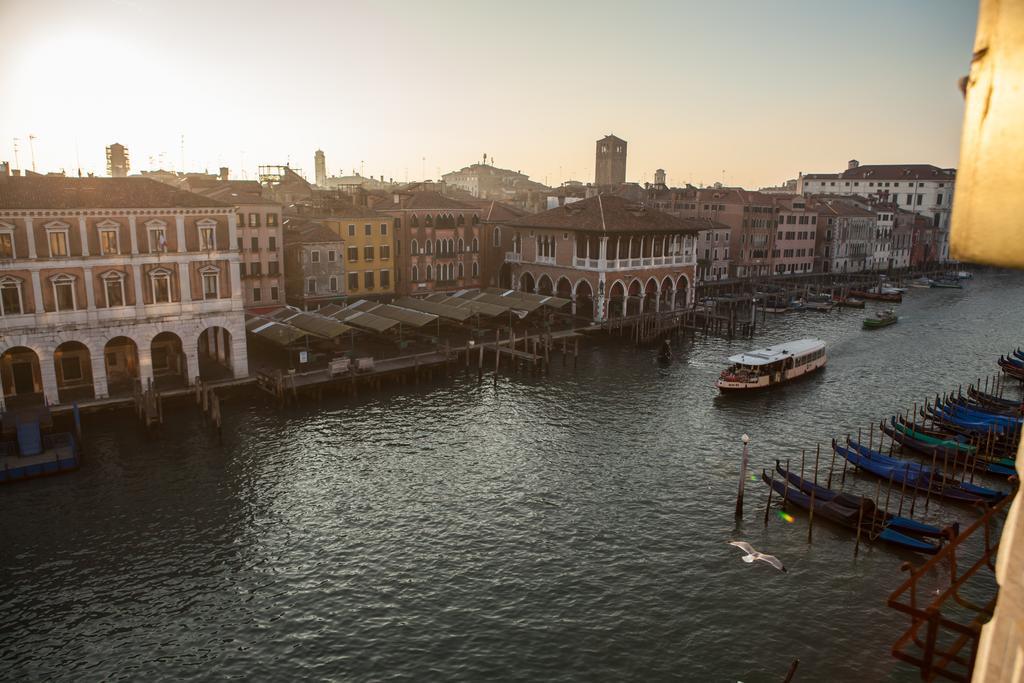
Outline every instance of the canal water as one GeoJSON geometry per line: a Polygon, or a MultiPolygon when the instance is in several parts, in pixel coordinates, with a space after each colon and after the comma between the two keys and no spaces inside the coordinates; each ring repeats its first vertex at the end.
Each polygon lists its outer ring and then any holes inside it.
{"type": "MultiPolygon", "coordinates": [[[[885,606],[886,595],[903,579],[899,563],[915,557],[867,544],[855,559],[851,535],[821,523],[808,546],[806,517],[762,523],[767,486],[748,481],[746,516],[738,526],[733,515],[743,432],[751,436],[752,471],[823,444],[923,398],[993,371],[995,356],[1024,342],[1024,276],[991,272],[956,290],[911,290],[899,308],[900,324],[880,331],[861,331],[862,310],[772,318],[755,341],[703,340],[681,347],[671,367],[658,366],[653,350],[636,350],[617,340],[585,342],[576,371],[555,360],[550,378],[522,375],[478,384],[475,376],[276,412],[254,391],[225,403],[225,446],[219,448],[188,405],[169,412],[163,438],[147,442],[127,413],[88,418],[82,470],[0,489],[0,677],[10,680],[203,679],[234,676],[260,680],[613,680],[780,681],[793,658],[801,658],[797,681],[916,680],[915,672],[888,655],[905,619],[885,606]],[[728,354],[804,336],[820,336],[831,345],[828,369],[813,378],[756,396],[720,397],[712,385],[728,354]],[[732,539],[743,539],[785,561],[789,573],[742,562],[732,539]]],[[[930,519],[970,519],[966,508],[931,505],[930,519]]],[[[846,487],[874,496],[875,482],[850,474],[846,487]]]]}

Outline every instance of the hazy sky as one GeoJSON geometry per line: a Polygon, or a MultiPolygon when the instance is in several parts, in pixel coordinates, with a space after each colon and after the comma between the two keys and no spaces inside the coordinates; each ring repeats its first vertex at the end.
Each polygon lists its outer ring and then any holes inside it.
{"type": "Polygon", "coordinates": [[[188,171],[230,166],[233,177],[254,177],[257,165],[290,163],[312,178],[314,149],[324,149],[330,174],[358,170],[401,180],[435,176],[492,155],[497,163],[553,185],[569,178],[593,181],[594,140],[612,131],[629,142],[628,180],[650,181],[656,168],[666,168],[670,184],[725,182],[754,188],[795,177],[798,171],[838,171],[852,157],[864,163],[911,162],[956,166],[963,103],[955,82],[968,72],[978,7],[973,0],[683,2],[417,1],[299,2],[159,0],[0,0],[0,159],[14,160],[13,138],[19,138],[20,166],[31,168],[29,134],[33,134],[37,170],[76,169],[105,173],[104,145],[117,141],[129,147],[133,172],[159,167],[182,169],[181,136],[188,171]]]}

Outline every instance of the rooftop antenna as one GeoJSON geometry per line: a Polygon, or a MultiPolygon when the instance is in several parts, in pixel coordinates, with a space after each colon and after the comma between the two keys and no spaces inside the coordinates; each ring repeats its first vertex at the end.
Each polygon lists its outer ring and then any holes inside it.
{"type": "Polygon", "coordinates": [[[13,150],[15,161],[15,167],[20,169],[20,165],[18,152],[18,148],[19,138],[15,137],[13,139],[13,150]]]}
{"type": "Polygon", "coordinates": [[[424,155],[421,159],[421,180],[425,180],[425,162],[426,158],[424,155]]]}
{"type": "Polygon", "coordinates": [[[31,158],[32,168],[33,173],[37,172],[36,171],[36,165],[34,151],[34,141],[37,137],[35,135],[30,133],[28,137],[29,138],[31,158]]]}
{"type": "Polygon", "coordinates": [[[180,150],[181,172],[185,172],[185,138],[184,133],[181,133],[180,140],[180,150]]]}
{"type": "Polygon", "coordinates": [[[82,176],[82,171],[80,161],[79,146],[77,136],[75,140],[76,164],[78,173],[78,177],[81,178],[82,176]]]}
{"type": "Polygon", "coordinates": [[[364,161],[362,160],[360,160],[360,168],[359,175],[362,176],[364,171],[364,161]]]}

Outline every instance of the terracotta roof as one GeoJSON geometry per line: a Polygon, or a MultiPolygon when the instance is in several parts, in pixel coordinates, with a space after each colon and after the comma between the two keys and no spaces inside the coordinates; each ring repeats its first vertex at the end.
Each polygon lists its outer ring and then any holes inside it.
{"type": "Polygon", "coordinates": [[[716,227],[715,223],[707,219],[680,218],[658,210],[648,208],[639,203],[614,195],[600,195],[511,221],[506,225],[529,227],[563,229],[586,232],[609,233],[634,232],[671,232],[694,233],[716,227]]]}
{"type": "Polygon", "coordinates": [[[822,212],[838,216],[863,217],[875,217],[875,213],[861,208],[849,203],[837,201],[830,201],[828,202],[821,202],[815,205],[822,212]]]}
{"type": "Polygon", "coordinates": [[[889,181],[912,180],[955,180],[956,174],[956,169],[944,169],[928,164],[891,164],[887,165],[877,164],[875,165],[862,165],[837,173],[811,173],[803,175],[804,179],[817,180],[878,180],[889,181]]]}
{"type": "Polygon", "coordinates": [[[139,177],[111,178],[77,178],[38,176],[0,176],[0,209],[82,209],[105,208],[226,208],[230,205],[205,196],[182,190],[149,178],[139,177]]]}
{"type": "Polygon", "coordinates": [[[342,240],[336,233],[319,222],[290,219],[285,219],[284,244],[323,243],[334,242],[341,244],[342,240]]]}
{"type": "Polygon", "coordinates": [[[513,220],[526,215],[527,212],[513,206],[498,201],[490,200],[475,199],[465,202],[471,204],[480,210],[480,219],[485,222],[505,222],[513,220]]]}
{"type": "Polygon", "coordinates": [[[403,193],[402,197],[406,197],[404,205],[387,204],[383,205],[378,205],[382,211],[395,210],[419,210],[438,209],[475,210],[474,206],[446,196],[437,191],[424,191],[420,192],[403,193]]]}
{"type": "Polygon", "coordinates": [[[330,213],[319,217],[323,219],[340,220],[370,218],[378,219],[383,218],[388,218],[377,211],[370,208],[353,204],[348,206],[337,206],[331,207],[330,213]]]}
{"type": "Polygon", "coordinates": [[[215,185],[193,188],[193,192],[234,205],[247,204],[263,204],[280,206],[281,203],[262,197],[260,184],[255,181],[218,181],[215,185]]]}

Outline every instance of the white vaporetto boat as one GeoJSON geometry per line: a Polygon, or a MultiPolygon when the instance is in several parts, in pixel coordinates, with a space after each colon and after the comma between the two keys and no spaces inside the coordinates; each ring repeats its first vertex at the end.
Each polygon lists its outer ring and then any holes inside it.
{"type": "Polygon", "coordinates": [[[730,367],[722,372],[716,386],[723,392],[730,391],[759,389],[785,383],[815,371],[825,366],[827,362],[826,342],[817,339],[810,338],[793,341],[729,357],[730,367]]]}

